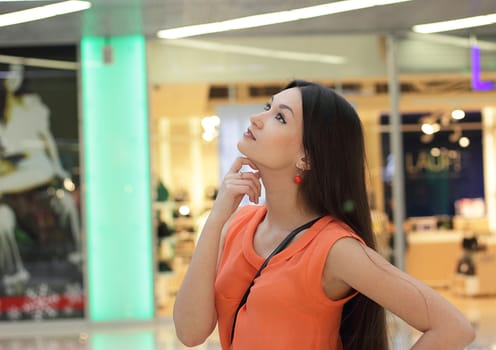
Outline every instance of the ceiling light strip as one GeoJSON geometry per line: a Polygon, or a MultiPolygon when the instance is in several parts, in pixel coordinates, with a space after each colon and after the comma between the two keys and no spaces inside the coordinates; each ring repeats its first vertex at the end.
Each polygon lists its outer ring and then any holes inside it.
{"type": "Polygon", "coordinates": [[[61,60],[43,59],[38,58],[24,57],[4,55],[0,55],[0,63],[13,64],[17,64],[27,66],[31,66],[38,67],[59,69],[70,70],[78,70],[80,66],[78,62],[66,61],[61,60]]]}
{"type": "Polygon", "coordinates": [[[70,0],[53,4],[46,5],[0,15],[0,27],[7,26],[34,21],[56,16],[70,13],[85,10],[91,7],[91,3],[87,1],[70,0]]]}
{"type": "MultiPolygon", "coordinates": [[[[418,39],[428,41],[441,44],[445,44],[465,48],[469,48],[473,46],[472,41],[465,37],[461,37],[443,34],[424,34],[420,33],[408,32],[405,36],[413,40],[418,39]]],[[[488,51],[496,51],[496,43],[489,41],[477,40],[477,45],[481,50],[488,51]]]]}
{"type": "Polygon", "coordinates": [[[414,32],[427,34],[434,33],[457,30],[461,29],[477,27],[489,25],[496,23],[496,13],[491,14],[483,15],[480,16],[470,17],[447,21],[437,22],[425,24],[415,25],[412,29],[414,32]]]}
{"type": "Polygon", "coordinates": [[[294,21],[350,11],[367,8],[411,1],[414,0],[346,0],[297,9],[255,15],[217,22],[168,29],[159,31],[156,36],[165,39],[175,39],[205,34],[257,27],[294,21]]]}
{"type": "Polygon", "coordinates": [[[164,42],[169,45],[212,51],[247,55],[259,57],[266,57],[274,59],[280,59],[297,61],[312,62],[331,64],[342,64],[346,63],[346,59],[341,56],[328,55],[315,53],[305,53],[293,51],[267,49],[254,47],[217,43],[208,41],[189,39],[178,39],[164,42]]]}

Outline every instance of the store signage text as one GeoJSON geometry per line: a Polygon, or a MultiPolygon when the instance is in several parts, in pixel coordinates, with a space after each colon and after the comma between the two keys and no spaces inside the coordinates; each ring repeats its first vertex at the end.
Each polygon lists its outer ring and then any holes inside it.
{"type": "Polygon", "coordinates": [[[461,170],[461,155],[459,151],[442,149],[439,155],[434,156],[428,151],[420,151],[414,160],[415,156],[410,152],[405,154],[405,165],[407,173],[413,175],[423,171],[435,172],[450,171],[448,172],[459,173],[461,170]]]}
{"type": "Polygon", "coordinates": [[[473,45],[471,48],[471,61],[472,83],[472,89],[476,91],[485,91],[492,90],[496,88],[496,83],[489,81],[481,81],[480,74],[481,74],[480,55],[480,47],[473,45]]]}

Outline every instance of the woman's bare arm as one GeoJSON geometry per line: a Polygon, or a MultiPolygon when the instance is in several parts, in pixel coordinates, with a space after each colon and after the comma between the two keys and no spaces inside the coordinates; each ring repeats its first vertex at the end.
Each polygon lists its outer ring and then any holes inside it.
{"type": "Polygon", "coordinates": [[[443,349],[448,350],[463,349],[475,338],[474,329],[462,313],[438,293],[429,287],[393,266],[373,250],[363,245],[353,238],[344,238],[335,243],[328,256],[323,281],[329,281],[337,285],[344,284],[362,293],[398,316],[423,334],[414,345],[412,349],[443,349]]]}
{"type": "Polygon", "coordinates": [[[214,329],[217,321],[217,315],[215,307],[215,295],[214,286],[218,259],[221,254],[223,238],[229,221],[244,195],[248,195],[251,201],[257,203],[260,195],[261,186],[258,173],[245,172],[241,176],[239,172],[243,165],[248,165],[256,170],[256,166],[246,158],[238,158],[226,175],[220,188],[212,210],[204,226],[184,280],[178,292],[174,306],[173,317],[177,335],[181,342],[188,346],[195,346],[204,342],[214,329]]]}

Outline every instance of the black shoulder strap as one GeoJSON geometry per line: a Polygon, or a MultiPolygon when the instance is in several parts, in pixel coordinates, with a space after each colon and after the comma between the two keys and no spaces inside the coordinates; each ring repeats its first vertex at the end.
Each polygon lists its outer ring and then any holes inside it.
{"type": "Polygon", "coordinates": [[[244,294],[237,308],[235,313],[232,327],[231,338],[231,344],[234,337],[235,325],[236,325],[237,317],[239,311],[245,304],[250,293],[251,288],[254,284],[256,278],[259,277],[262,271],[268,264],[271,258],[283,250],[291,241],[297,234],[306,229],[310,227],[317,221],[322,217],[318,217],[298,227],[289,233],[265,260],[255,275],[252,281],[247,289],[244,294]]]}

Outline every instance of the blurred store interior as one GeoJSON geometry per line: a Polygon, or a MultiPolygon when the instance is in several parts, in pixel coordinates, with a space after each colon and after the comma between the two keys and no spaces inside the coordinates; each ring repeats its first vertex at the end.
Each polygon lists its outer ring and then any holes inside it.
{"type": "MultiPolygon", "coordinates": [[[[26,82],[25,108],[15,132],[7,128],[10,105],[3,103],[0,126],[0,349],[183,349],[175,335],[171,319],[174,297],[187,268],[200,231],[215,198],[220,180],[237,154],[235,145],[248,125],[248,116],[262,109],[267,100],[293,78],[312,80],[333,88],[351,101],[361,118],[365,129],[372,219],[380,253],[451,300],[473,322],[478,334],[470,349],[496,349],[496,113],[496,0],[440,0],[360,1],[368,5],[339,13],[331,6],[352,1],[292,0],[281,1],[159,0],[31,1],[0,1],[0,80],[26,82]],[[309,7],[318,13],[266,23],[263,16],[247,18],[250,27],[178,37],[164,30],[277,12],[278,20],[293,10],[309,7]],[[13,178],[28,152],[40,152],[38,160],[55,164],[55,170],[32,191],[13,178]],[[14,24],[8,13],[65,3],[80,6],[58,17],[56,8],[45,8],[51,17],[14,24]],[[416,25],[474,17],[474,24],[425,33],[416,25]],[[403,171],[396,171],[396,160],[403,159],[403,171]],[[33,134],[44,136],[33,145],[33,134]]],[[[395,349],[408,349],[418,335],[391,315],[392,341],[395,349]]],[[[221,349],[215,334],[201,349],[221,349]]],[[[42,176],[44,164],[37,162],[30,175],[42,176]]],[[[2,87],[2,99],[11,91],[2,87]]]]}

